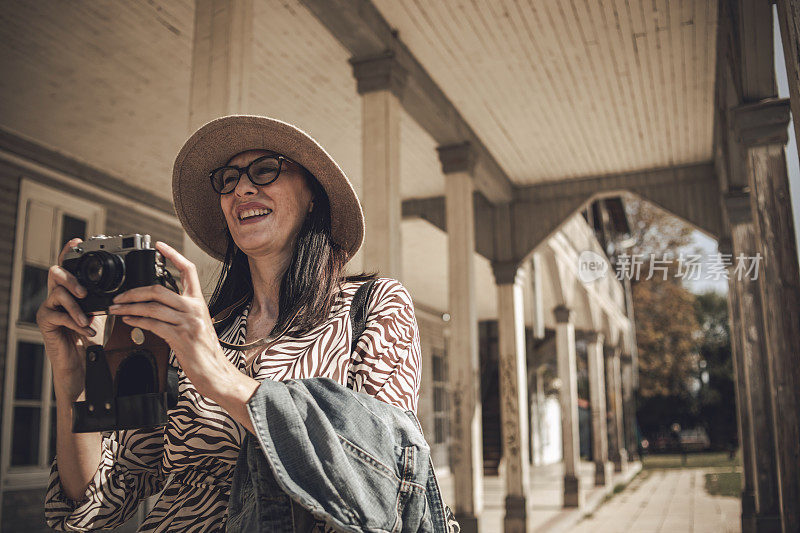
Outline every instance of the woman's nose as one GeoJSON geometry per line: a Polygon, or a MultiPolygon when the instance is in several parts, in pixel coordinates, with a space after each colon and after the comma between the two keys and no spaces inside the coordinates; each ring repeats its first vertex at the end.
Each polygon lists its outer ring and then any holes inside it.
{"type": "Polygon", "coordinates": [[[257,194],[257,189],[250,179],[247,173],[243,172],[234,190],[235,194],[240,197],[250,194],[257,194]]]}

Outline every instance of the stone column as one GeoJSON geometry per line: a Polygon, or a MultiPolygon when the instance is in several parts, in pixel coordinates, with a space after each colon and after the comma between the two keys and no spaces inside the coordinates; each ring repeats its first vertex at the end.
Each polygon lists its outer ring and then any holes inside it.
{"type": "Polygon", "coordinates": [[[437,149],[445,176],[446,224],[448,236],[450,329],[451,333],[450,352],[448,356],[450,368],[450,382],[452,391],[451,462],[455,488],[454,512],[465,533],[476,533],[483,503],[483,482],[482,475],[483,461],[478,346],[474,261],[475,235],[473,196],[474,186],[472,171],[474,160],[468,144],[437,149]]]}
{"type": "Polygon", "coordinates": [[[611,439],[609,455],[614,465],[615,472],[623,472],[627,467],[627,452],[624,445],[623,420],[623,411],[619,347],[608,347],[608,350],[604,350],[606,364],[608,407],[611,420],[611,439]]]}
{"type": "Polygon", "coordinates": [[[529,465],[529,447],[527,373],[524,324],[524,308],[522,284],[518,277],[518,269],[512,264],[494,262],[493,267],[498,295],[499,386],[501,413],[501,423],[506,494],[505,503],[504,532],[509,533],[524,533],[527,529],[527,498],[530,474],[529,465]]]}
{"type": "Polygon", "coordinates": [[[605,388],[603,344],[604,338],[603,333],[593,332],[587,336],[587,353],[589,380],[592,424],[592,453],[595,466],[595,486],[612,487],[613,467],[608,460],[608,445],[606,415],[606,393],[605,388]]]}
{"type": "Polygon", "coordinates": [[[562,437],[564,472],[564,507],[579,507],[584,503],[580,487],[578,471],[579,465],[579,437],[577,391],[577,369],[574,324],[572,322],[572,310],[563,305],[559,305],[554,310],[556,321],[556,340],[558,375],[561,382],[560,399],[562,426],[562,437]]]}
{"type": "Polygon", "coordinates": [[[398,99],[405,85],[406,73],[391,53],[380,57],[364,58],[354,58],[350,60],[357,83],[357,89],[362,98],[362,165],[363,184],[361,200],[365,221],[365,238],[363,246],[363,269],[368,270],[378,270],[382,274],[402,280],[401,235],[402,201],[400,194],[400,127],[401,107],[398,99]]]}
{"type": "Polygon", "coordinates": [[[757,245],[762,258],[758,280],[763,303],[761,307],[766,336],[767,353],[772,387],[771,401],[774,418],[775,453],[777,458],[780,505],[783,531],[800,531],[800,416],[800,366],[797,355],[800,337],[800,275],[785,153],[789,115],[789,101],[780,99],[771,99],[741,106],[730,111],[732,123],[737,142],[744,147],[744,165],[750,190],[750,199],[757,245]]]}
{"type": "Polygon", "coordinates": [[[758,249],[753,224],[750,195],[747,191],[737,190],[726,193],[724,203],[731,230],[731,241],[720,243],[720,253],[732,253],[732,261],[727,264],[729,281],[729,300],[732,308],[731,331],[736,390],[738,402],[737,413],[739,419],[744,475],[744,488],[742,498],[742,531],[781,531],[778,486],[778,477],[773,430],[774,422],[771,400],[772,391],[763,318],[762,301],[758,280],[737,269],[738,257],[745,259],[755,257],[758,249]]]}
{"type": "MultiPolygon", "coordinates": [[[[195,26],[192,51],[191,84],[189,95],[189,114],[188,135],[207,122],[221,116],[249,112],[249,100],[250,75],[252,71],[253,25],[253,0],[232,0],[224,3],[211,0],[195,0],[195,26]]],[[[184,234],[183,245],[183,254],[196,265],[204,294],[208,298],[213,291],[221,264],[201,250],[188,236],[184,234]]]]}

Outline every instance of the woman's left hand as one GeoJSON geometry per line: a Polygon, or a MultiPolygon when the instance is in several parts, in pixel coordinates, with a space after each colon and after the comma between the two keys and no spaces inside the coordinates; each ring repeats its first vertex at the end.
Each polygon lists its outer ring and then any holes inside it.
{"type": "Polygon", "coordinates": [[[160,285],[145,286],[128,290],[114,298],[114,304],[108,308],[111,315],[120,315],[125,324],[150,331],[165,340],[173,350],[182,368],[198,393],[214,400],[223,377],[230,376],[231,369],[240,373],[225,356],[220,345],[204,299],[195,265],[175,250],[163,242],[157,242],[156,249],[180,271],[183,291],[178,294],[160,285]]]}

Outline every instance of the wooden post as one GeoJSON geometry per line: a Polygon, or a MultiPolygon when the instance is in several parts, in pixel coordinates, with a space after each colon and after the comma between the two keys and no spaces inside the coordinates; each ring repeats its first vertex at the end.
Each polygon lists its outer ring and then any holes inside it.
{"type": "Polygon", "coordinates": [[[472,169],[474,160],[467,144],[453,147],[439,147],[438,152],[445,176],[446,200],[446,224],[448,236],[450,328],[451,336],[449,359],[452,402],[451,464],[455,488],[455,513],[464,533],[477,533],[483,501],[483,488],[482,469],[483,463],[479,369],[474,260],[475,240],[472,169]]]}
{"type": "Polygon", "coordinates": [[[731,332],[736,386],[739,408],[744,466],[744,491],[742,499],[742,530],[781,532],[777,465],[774,450],[774,415],[771,402],[771,386],[763,317],[762,302],[758,279],[738,268],[749,266],[747,259],[756,257],[758,248],[753,223],[750,194],[746,191],[736,190],[725,194],[725,206],[731,230],[732,260],[728,265],[731,304],[736,305],[731,332]]]}
{"type": "Polygon", "coordinates": [[[529,443],[527,373],[522,285],[518,278],[518,269],[513,265],[494,263],[493,267],[498,293],[499,382],[501,410],[501,421],[506,490],[504,528],[505,533],[524,533],[527,529],[527,497],[530,473],[529,464],[529,443]]]}
{"type": "Polygon", "coordinates": [[[610,458],[614,465],[615,472],[623,472],[627,467],[627,452],[624,445],[623,420],[623,409],[619,347],[608,347],[608,351],[604,350],[606,368],[608,405],[611,421],[611,433],[612,441],[609,452],[610,458]]]}
{"type": "MultiPolygon", "coordinates": [[[[189,96],[189,120],[188,129],[191,134],[202,125],[214,119],[225,115],[248,112],[250,77],[252,71],[253,23],[253,0],[233,0],[223,3],[212,0],[195,0],[195,24],[192,53],[191,86],[189,96]]],[[[221,264],[201,250],[188,236],[184,234],[183,245],[183,254],[196,265],[204,294],[207,298],[212,293],[221,264]]]]}
{"type": "Polygon", "coordinates": [[[562,437],[564,472],[564,507],[580,507],[583,503],[583,496],[581,491],[578,471],[579,465],[579,436],[577,394],[577,369],[574,324],[572,322],[572,311],[564,305],[559,305],[554,310],[556,321],[556,337],[558,376],[561,382],[560,398],[562,425],[562,437]]]}
{"type": "MultiPolygon", "coordinates": [[[[740,284],[735,283],[735,276],[728,276],[728,304],[729,326],[731,345],[731,354],[734,376],[734,387],[739,445],[741,451],[743,464],[743,474],[741,498],[741,525],[742,533],[753,533],[755,529],[754,520],[755,512],[755,474],[752,423],[752,415],[747,394],[747,390],[743,342],[745,325],[742,319],[740,300],[740,284]]],[[[721,238],[718,244],[718,249],[721,254],[732,254],[733,250],[730,238],[721,238]]]]}
{"type": "Polygon", "coordinates": [[[401,107],[398,100],[405,85],[406,73],[392,54],[375,58],[354,58],[350,60],[357,83],[358,92],[362,97],[362,140],[363,186],[361,199],[365,221],[365,237],[363,247],[363,265],[366,270],[377,270],[384,275],[402,279],[401,234],[402,200],[400,194],[400,125],[401,107]]]}
{"type": "Polygon", "coordinates": [[[592,442],[593,458],[595,465],[595,485],[611,488],[612,482],[612,471],[613,467],[608,460],[608,440],[606,418],[606,397],[604,373],[603,334],[598,332],[591,332],[587,338],[587,353],[589,380],[592,426],[592,442]]]}
{"type": "Polygon", "coordinates": [[[737,142],[746,148],[744,152],[754,226],[761,259],[761,270],[758,277],[763,301],[762,312],[767,342],[767,350],[772,386],[771,400],[774,417],[775,452],[777,457],[781,515],[783,532],[795,532],[800,530],[800,365],[797,358],[800,336],[800,276],[785,154],[789,116],[789,102],[784,99],[769,99],[731,109],[731,121],[737,142]]]}
{"type": "Polygon", "coordinates": [[[800,152],[800,112],[800,3],[796,0],[777,0],[776,2],[784,57],[785,61],[792,115],[794,119],[795,138],[797,139],[797,148],[800,152]]]}

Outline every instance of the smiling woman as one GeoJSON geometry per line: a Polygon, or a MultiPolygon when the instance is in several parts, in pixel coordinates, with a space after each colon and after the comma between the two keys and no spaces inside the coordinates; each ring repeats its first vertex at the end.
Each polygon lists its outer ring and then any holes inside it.
{"type": "MultiPolygon", "coordinates": [[[[157,286],[130,290],[118,296],[109,311],[127,323],[155,332],[171,345],[170,363],[179,369],[179,397],[166,428],[118,431],[89,438],[72,434],[68,426],[70,404],[82,392],[78,386],[56,391],[59,413],[57,455],[52,465],[46,508],[47,524],[59,530],[83,530],[120,525],[134,513],[142,499],[160,493],[157,502],[138,531],[217,531],[225,529],[231,479],[245,435],[255,433],[252,415],[254,394],[265,379],[277,381],[324,377],[400,409],[416,412],[420,382],[420,340],[412,299],[399,281],[374,274],[343,275],[344,266],[362,244],[364,227],[362,210],[350,182],[332,158],[308,135],[287,123],[264,117],[234,116],[220,118],[200,128],[186,143],[175,161],[173,187],[176,211],[188,235],[204,250],[224,264],[209,305],[204,303],[194,264],[162,242],[156,246],[180,271],[184,291],[179,295],[157,286]],[[356,289],[367,280],[375,280],[367,306],[366,326],[354,350],[349,313],[356,289]]],[[[50,359],[59,360],[72,339],[86,339],[76,335],[46,345],[50,359]]],[[[81,383],[80,365],[53,364],[73,384],[81,383]]],[[[56,267],[52,286],[63,285],[77,295],[77,283],[56,267]]],[[[331,526],[318,519],[312,530],[322,531],[331,526]]],[[[313,449],[325,450],[335,443],[312,443],[313,449]]],[[[391,519],[402,505],[400,500],[390,508],[391,519]]],[[[294,513],[304,510],[293,501],[294,513]]],[[[72,328],[83,336],[83,327],[72,328]]]]}

